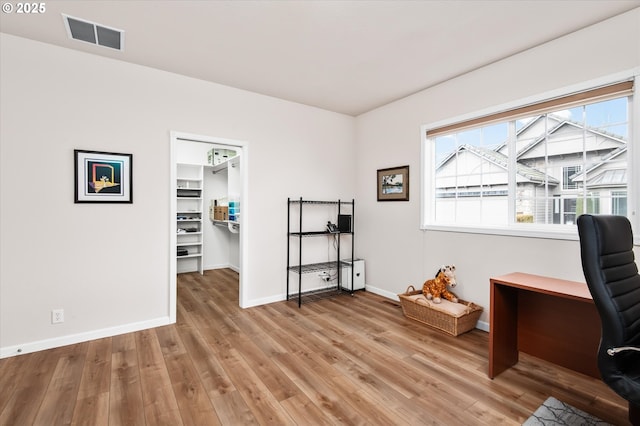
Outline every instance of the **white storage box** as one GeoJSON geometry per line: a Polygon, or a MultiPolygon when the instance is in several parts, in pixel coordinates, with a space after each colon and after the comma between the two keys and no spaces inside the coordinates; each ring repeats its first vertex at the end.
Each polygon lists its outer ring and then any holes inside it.
{"type": "Polygon", "coordinates": [[[217,165],[223,163],[228,160],[237,155],[236,151],[227,149],[215,148],[208,152],[208,156],[207,160],[209,165],[217,165]]]}
{"type": "Polygon", "coordinates": [[[360,259],[354,259],[353,262],[347,261],[341,262],[348,265],[342,267],[340,270],[340,280],[342,288],[346,290],[360,290],[365,288],[365,277],[364,260],[360,259]],[[353,288],[351,288],[351,277],[352,279],[351,271],[352,265],[354,269],[353,272],[353,288]]]}

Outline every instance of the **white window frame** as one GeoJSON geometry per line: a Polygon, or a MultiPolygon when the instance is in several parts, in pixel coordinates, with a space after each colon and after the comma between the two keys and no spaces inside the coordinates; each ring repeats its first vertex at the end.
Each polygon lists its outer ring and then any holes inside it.
{"type": "MultiPolygon", "coordinates": [[[[445,225],[435,223],[433,204],[434,194],[435,171],[433,167],[435,155],[435,146],[427,137],[427,131],[434,129],[501,112],[559,97],[626,80],[635,79],[635,82],[628,113],[630,130],[627,163],[628,171],[627,202],[628,216],[634,231],[634,245],[640,245],[640,200],[633,195],[640,192],[640,91],[638,87],[640,80],[640,68],[638,68],[580,83],[527,98],[518,100],[486,109],[421,126],[421,181],[422,185],[421,204],[421,229],[443,231],[539,238],[566,240],[578,240],[577,227],[569,225],[541,225],[512,223],[506,226],[462,225],[445,225]]],[[[515,204],[509,200],[509,217],[515,217],[515,204]]],[[[509,193],[514,194],[515,179],[509,179],[509,193]]],[[[509,166],[509,173],[515,173],[515,164],[509,166]]],[[[515,157],[510,156],[510,161],[515,162],[515,157]]]]}
{"type": "Polygon", "coordinates": [[[575,165],[573,166],[564,166],[562,169],[562,191],[574,191],[578,189],[579,189],[579,185],[574,183],[575,187],[567,188],[568,184],[568,179],[569,173],[566,172],[570,169],[574,169],[573,173],[580,172],[582,171],[582,165],[575,165]]]}

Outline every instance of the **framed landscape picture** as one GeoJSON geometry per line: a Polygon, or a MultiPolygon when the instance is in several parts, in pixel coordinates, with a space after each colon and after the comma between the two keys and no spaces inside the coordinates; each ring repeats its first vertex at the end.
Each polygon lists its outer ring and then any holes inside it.
{"type": "Polygon", "coordinates": [[[377,201],[409,201],[409,165],[405,166],[382,169],[377,170],[377,201]]]}
{"type": "Polygon", "coordinates": [[[74,150],[75,188],[74,186],[75,203],[132,203],[132,154],[115,153],[94,151],[74,150]]]}

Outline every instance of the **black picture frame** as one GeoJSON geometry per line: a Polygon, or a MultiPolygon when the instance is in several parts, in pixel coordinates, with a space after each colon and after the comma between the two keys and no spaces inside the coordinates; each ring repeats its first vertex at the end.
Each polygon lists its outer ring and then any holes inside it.
{"type": "Polygon", "coordinates": [[[74,152],[74,203],[133,203],[132,173],[132,154],[97,151],[76,150],[74,152]]]}
{"type": "Polygon", "coordinates": [[[409,165],[382,169],[377,170],[377,201],[409,201],[409,165]]]}

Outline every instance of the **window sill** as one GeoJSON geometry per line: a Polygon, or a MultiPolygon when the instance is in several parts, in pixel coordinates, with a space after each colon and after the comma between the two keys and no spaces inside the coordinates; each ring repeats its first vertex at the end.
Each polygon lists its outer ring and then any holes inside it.
{"type": "MultiPolygon", "coordinates": [[[[578,241],[579,240],[577,228],[573,226],[560,226],[554,230],[544,229],[540,227],[528,227],[516,226],[508,228],[502,227],[490,227],[451,225],[431,225],[422,225],[421,230],[426,231],[433,231],[450,232],[504,236],[531,238],[578,241]]],[[[634,246],[640,246],[640,235],[636,232],[634,235],[634,246]]]]}
{"type": "Polygon", "coordinates": [[[578,235],[576,227],[569,228],[563,227],[559,229],[550,230],[548,229],[544,230],[539,227],[534,229],[529,227],[510,227],[508,228],[502,227],[447,225],[424,225],[421,230],[429,230],[447,232],[469,233],[478,234],[532,238],[554,239],[563,240],[571,240],[578,241],[578,235]]]}

